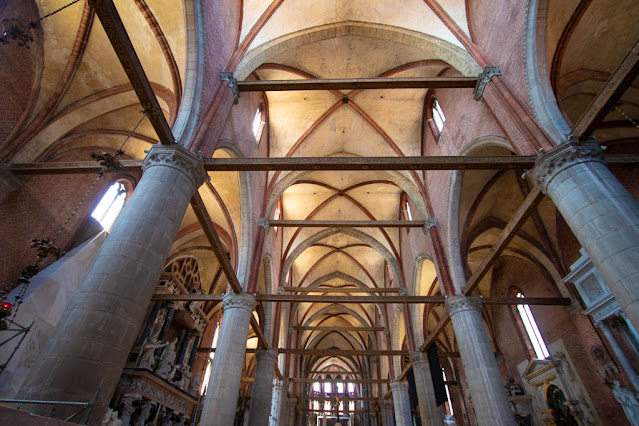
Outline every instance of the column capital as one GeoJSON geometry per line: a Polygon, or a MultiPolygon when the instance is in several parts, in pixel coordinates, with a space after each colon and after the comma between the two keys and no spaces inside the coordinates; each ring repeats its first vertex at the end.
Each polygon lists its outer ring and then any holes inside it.
{"type": "Polygon", "coordinates": [[[274,380],[273,378],[273,384],[274,388],[284,389],[288,390],[288,385],[289,383],[287,379],[279,379],[275,378],[274,380]]]}
{"type": "Polygon", "coordinates": [[[278,351],[275,349],[257,349],[255,352],[255,356],[257,361],[263,360],[268,361],[275,362],[276,360],[278,355],[278,351]]]}
{"type": "Polygon", "coordinates": [[[391,389],[393,393],[398,392],[408,392],[409,386],[407,381],[405,381],[391,380],[390,385],[391,389]]]}
{"type": "Polygon", "coordinates": [[[528,174],[535,185],[545,194],[549,184],[556,175],[570,167],[577,164],[589,162],[599,162],[603,163],[602,155],[603,151],[595,138],[590,138],[583,142],[574,139],[570,139],[566,142],[555,147],[547,152],[543,151],[537,159],[535,164],[528,174]]]}
{"type": "Polygon", "coordinates": [[[409,356],[411,364],[415,366],[422,365],[429,365],[427,359],[421,351],[415,351],[409,353],[409,356]]]}
{"type": "Polygon", "coordinates": [[[228,309],[235,309],[237,308],[245,310],[250,313],[252,313],[256,305],[256,300],[254,296],[250,294],[246,293],[231,293],[224,294],[223,301],[223,306],[225,311],[228,309]]]}
{"type": "Polygon", "coordinates": [[[150,150],[145,159],[142,169],[145,171],[155,166],[169,167],[179,171],[189,178],[197,189],[208,177],[204,167],[202,159],[191,152],[177,145],[166,146],[164,145],[154,145],[150,150]]]}
{"type": "Polygon", "coordinates": [[[460,295],[456,295],[446,299],[445,306],[448,312],[451,317],[456,314],[463,311],[479,311],[482,305],[480,297],[471,297],[460,295]]]}

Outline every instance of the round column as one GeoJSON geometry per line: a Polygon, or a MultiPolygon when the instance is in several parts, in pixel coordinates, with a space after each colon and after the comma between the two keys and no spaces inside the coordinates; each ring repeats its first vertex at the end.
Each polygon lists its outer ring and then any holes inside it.
{"type": "Polygon", "coordinates": [[[455,333],[475,412],[480,425],[516,425],[511,407],[507,398],[503,383],[493,351],[492,346],[481,315],[481,300],[476,297],[467,297],[459,295],[448,298],[445,303],[446,308],[451,318],[455,333]]]}
{"type": "Polygon", "coordinates": [[[224,314],[216,350],[211,369],[210,377],[199,424],[207,425],[228,426],[234,425],[234,420],[246,350],[246,343],[248,336],[251,316],[256,304],[255,297],[245,293],[227,293],[223,298],[224,314]]]}
{"type": "Polygon", "coordinates": [[[410,360],[413,367],[419,406],[421,417],[421,422],[423,426],[439,426],[443,424],[443,420],[440,409],[437,406],[430,368],[428,361],[422,352],[410,352],[410,360]]]}
{"type": "Polygon", "coordinates": [[[395,424],[398,426],[413,426],[409,396],[408,392],[409,388],[407,381],[403,381],[391,380],[391,387],[394,405],[395,415],[395,424]]]}
{"type": "MultiPolygon", "coordinates": [[[[103,378],[104,382],[87,423],[99,425],[112,396],[129,353],[142,326],[149,302],[159,279],[162,269],[192,196],[207,176],[199,157],[178,146],[166,146],[154,145],[144,161],[144,173],[134,192],[122,211],[78,290],[67,306],[59,322],[37,360],[18,395],[20,399],[88,402],[94,397],[103,378]]],[[[30,405],[24,409],[46,416],[67,417],[78,409],[71,407],[30,405]]]]}
{"type": "Polygon", "coordinates": [[[277,351],[272,349],[266,350],[257,350],[255,354],[256,360],[256,366],[252,391],[251,398],[249,425],[264,425],[268,420],[271,410],[274,368],[277,357],[277,351]]]}
{"type": "Polygon", "coordinates": [[[287,426],[286,405],[288,390],[288,381],[276,379],[273,382],[273,394],[271,412],[271,425],[274,426],[287,426]]]}
{"type": "Polygon", "coordinates": [[[551,198],[628,317],[635,328],[639,328],[639,288],[636,284],[639,280],[639,204],[610,171],[602,160],[602,152],[597,142],[592,139],[582,144],[571,142],[563,144],[540,156],[529,175],[539,189],[551,198]]]}

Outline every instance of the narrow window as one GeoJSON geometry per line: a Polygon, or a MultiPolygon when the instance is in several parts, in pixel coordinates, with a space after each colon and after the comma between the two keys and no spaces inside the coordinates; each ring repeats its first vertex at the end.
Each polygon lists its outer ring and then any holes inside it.
{"type": "Polygon", "coordinates": [[[256,112],[252,124],[252,131],[257,142],[259,143],[260,138],[263,127],[264,122],[263,117],[263,108],[261,103],[256,112]]]}
{"type": "MultiPolygon", "coordinates": [[[[518,312],[536,356],[536,358],[541,359],[549,358],[550,355],[531,311],[528,304],[521,304],[516,306],[518,312]]],[[[517,292],[515,297],[524,299],[525,297],[522,292],[517,292]]]]}
{"type": "Polygon", "coordinates": [[[405,202],[405,208],[406,216],[407,220],[412,221],[412,214],[410,208],[410,206],[407,199],[405,202]]]}
{"type": "Polygon", "coordinates": [[[431,106],[432,114],[433,119],[436,127],[439,133],[441,133],[445,123],[446,118],[437,100],[438,99],[433,99],[431,106]]]}
{"type": "Polygon", "coordinates": [[[115,182],[106,192],[92,213],[91,216],[98,221],[105,230],[109,231],[122,209],[125,203],[127,194],[126,187],[123,182],[115,182]]]}
{"type": "Polygon", "coordinates": [[[450,396],[448,384],[446,383],[447,381],[445,370],[442,367],[442,373],[444,381],[446,394],[447,398],[445,405],[446,414],[452,416],[454,415],[453,409],[450,396]]]}

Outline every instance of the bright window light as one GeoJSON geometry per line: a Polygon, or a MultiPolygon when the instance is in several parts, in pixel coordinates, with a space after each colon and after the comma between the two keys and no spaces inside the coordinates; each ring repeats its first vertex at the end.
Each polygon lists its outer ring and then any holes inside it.
{"type": "MultiPolygon", "coordinates": [[[[517,309],[534,350],[537,358],[540,359],[546,359],[550,357],[549,352],[545,344],[532,313],[528,305],[523,304],[521,305],[517,305],[517,309]]],[[[517,298],[525,298],[525,296],[519,292],[516,295],[517,298]]]]}
{"type": "Polygon", "coordinates": [[[126,186],[121,182],[115,182],[106,192],[91,215],[91,216],[98,221],[105,230],[109,231],[122,209],[126,199],[126,186]]]}
{"type": "MultiPolygon", "coordinates": [[[[445,389],[447,397],[447,401],[445,405],[446,410],[448,415],[454,415],[453,409],[450,396],[449,389],[448,385],[445,382],[445,389]]],[[[442,371],[444,382],[448,381],[447,380],[445,371],[442,367],[442,371]]]]}
{"type": "Polygon", "coordinates": [[[407,217],[408,220],[412,220],[412,215],[408,201],[406,201],[405,204],[405,209],[407,217]]]}
{"type": "Polygon", "coordinates": [[[444,126],[445,121],[446,119],[444,114],[437,100],[435,99],[434,98],[432,105],[432,111],[433,119],[437,128],[438,132],[441,132],[444,126]]]}
{"type": "Polygon", "coordinates": [[[257,140],[258,136],[262,122],[262,109],[261,105],[259,106],[257,110],[254,117],[252,124],[252,132],[257,140]]]}
{"type": "Polygon", "coordinates": [[[332,393],[332,384],[329,382],[325,382],[324,385],[324,393],[327,394],[332,393]]]}

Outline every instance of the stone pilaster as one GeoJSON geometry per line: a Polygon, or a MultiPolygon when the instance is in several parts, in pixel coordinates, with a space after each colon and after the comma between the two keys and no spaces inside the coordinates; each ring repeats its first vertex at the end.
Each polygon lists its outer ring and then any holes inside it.
{"type": "Polygon", "coordinates": [[[537,187],[551,198],[588,255],[635,328],[639,330],[639,288],[636,284],[639,279],[639,204],[608,169],[601,158],[602,152],[595,140],[590,140],[582,144],[571,142],[563,144],[540,156],[529,175],[537,187]]]}
{"type": "Polygon", "coordinates": [[[220,426],[230,426],[234,424],[235,413],[241,380],[251,316],[256,304],[255,297],[249,294],[243,293],[238,294],[228,293],[223,298],[224,313],[216,350],[211,369],[211,373],[200,419],[201,424],[214,424],[220,426]]]}
{"type": "Polygon", "coordinates": [[[422,352],[410,352],[410,360],[413,367],[419,406],[421,417],[421,422],[423,426],[439,426],[443,424],[443,420],[440,409],[437,407],[436,402],[429,362],[422,352]]]}
{"type": "Polygon", "coordinates": [[[409,387],[406,381],[391,380],[391,387],[393,398],[395,414],[395,424],[398,426],[412,426],[412,418],[408,391],[409,387]]]}
{"type": "Polygon", "coordinates": [[[274,368],[277,357],[277,351],[272,349],[266,350],[257,350],[255,354],[256,360],[256,366],[251,397],[250,414],[249,426],[255,426],[264,425],[268,420],[271,409],[274,368]]]}
{"type": "MultiPolygon", "coordinates": [[[[62,401],[91,401],[104,378],[104,382],[89,419],[90,424],[100,423],[113,393],[128,355],[143,324],[148,305],[177,232],[191,198],[206,177],[202,162],[197,156],[178,146],[154,146],[145,160],[145,172],[130,199],[124,207],[80,287],[67,306],[51,337],[39,356],[17,398],[62,401]],[[162,162],[156,161],[160,152],[166,155],[162,162]]],[[[27,408],[44,416],[67,417],[77,409],[57,406],[31,406],[27,408]]]]}
{"type": "Polygon", "coordinates": [[[481,300],[476,297],[468,297],[459,295],[447,298],[445,305],[452,321],[475,411],[480,425],[516,425],[504,388],[504,386],[493,351],[489,336],[485,328],[481,314],[481,300]]]}

